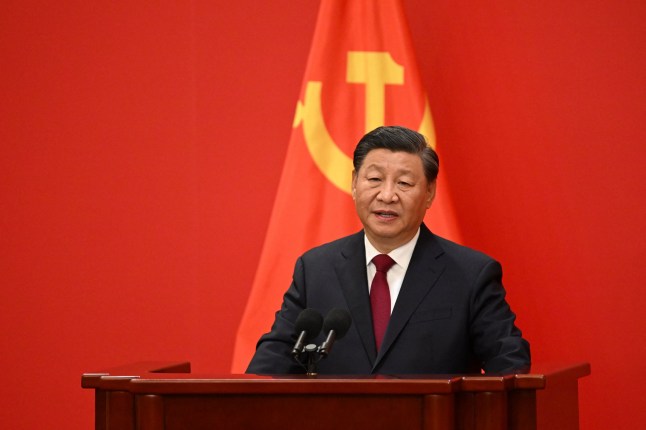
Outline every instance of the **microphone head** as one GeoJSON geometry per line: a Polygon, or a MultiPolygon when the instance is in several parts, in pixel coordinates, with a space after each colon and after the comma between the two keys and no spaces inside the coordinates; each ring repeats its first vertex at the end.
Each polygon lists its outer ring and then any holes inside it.
{"type": "Polygon", "coordinates": [[[323,316],[317,311],[310,308],[305,308],[299,315],[295,324],[295,331],[297,336],[304,331],[306,332],[306,336],[305,341],[309,341],[316,337],[320,333],[323,323],[323,316]]]}
{"type": "Polygon", "coordinates": [[[323,328],[325,333],[329,333],[331,330],[335,330],[336,339],[340,339],[346,334],[350,327],[352,322],[350,314],[346,309],[335,308],[330,310],[326,316],[323,324],[323,328]]]}

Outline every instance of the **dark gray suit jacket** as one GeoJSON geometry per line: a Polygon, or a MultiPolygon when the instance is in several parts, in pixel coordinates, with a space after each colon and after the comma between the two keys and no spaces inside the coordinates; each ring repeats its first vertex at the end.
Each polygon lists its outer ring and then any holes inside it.
{"type": "MultiPolygon", "coordinates": [[[[366,267],[363,231],[310,250],[298,259],[293,276],[293,282],[284,296],[283,303],[270,332],[261,337],[246,373],[269,374],[305,373],[290,353],[295,341],[294,326],[299,313],[306,308],[314,308],[324,315],[333,308],[348,309],[352,318],[352,325],[345,337],[335,343],[329,356],[319,363],[319,374],[449,374],[453,373],[506,372],[528,369],[530,364],[529,344],[514,323],[515,317],[506,301],[500,264],[483,254],[436,236],[423,225],[389,323],[381,350],[377,353],[372,327],[366,267]]],[[[322,334],[313,342],[318,345],[324,340],[322,334]]]]}

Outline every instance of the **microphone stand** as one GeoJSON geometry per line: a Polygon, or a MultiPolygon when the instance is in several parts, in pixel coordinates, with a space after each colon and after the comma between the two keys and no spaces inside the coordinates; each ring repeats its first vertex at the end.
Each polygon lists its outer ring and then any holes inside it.
{"type": "Polygon", "coordinates": [[[314,377],[318,375],[318,362],[326,356],[320,353],[320,347],[314,344],[309,344],[305,346],[300,354],[294,354],[294,358],[306,371],[306,375],[310,377],[314,377]],[[304,354],[305,357],[302,361],[301,359],[304,354]]]}
{"type": "Polygon", "coordinates": [[[303,351],[307,354],[307,358],[306,373],[308,377],[314,377],[318,374],[317,370],[318,364],[321,358],[318,352],[318,347],[313,344],[307,344],[303,351]]]}

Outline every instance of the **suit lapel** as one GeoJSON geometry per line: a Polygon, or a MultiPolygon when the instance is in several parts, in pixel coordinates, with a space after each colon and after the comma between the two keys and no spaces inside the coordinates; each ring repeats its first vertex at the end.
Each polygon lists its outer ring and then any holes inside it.
{"type": "Polygon", "coordinates": [[[367,284],[365,253],[364,234],[361,232],[354,235],[346,247],[342,250],[339,262],[334,267],[351,315],[353,324],[358,332],[364,349],[372,364],[376,358],[376,349],[372,323],[371,308],[367,284]]]}
{"type": "Polygon", "coordinates": [[[393,344],[422,300],[433,287],[444,269],[444,265],[439,258],[443,251],[433,234],[422,224],[421,231],[408,268],[387,329],[382,346],[376,359],[373,369],[378,366],[382,358],[388,351],[393,344]]]}

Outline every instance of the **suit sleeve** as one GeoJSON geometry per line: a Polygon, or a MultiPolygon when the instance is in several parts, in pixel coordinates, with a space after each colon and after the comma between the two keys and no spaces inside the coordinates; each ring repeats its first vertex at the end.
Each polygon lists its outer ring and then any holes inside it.
{"type": "Polygon", "coordinates": [[[522,372],[530,369],[530,353],[529,344],[522,336],[522,332],[515,326],[515,316],[505,298],[506,293],[502,284],[502,268],[498,262],[490,260],[482,269],[476,279],[471,300],[471,315],[470,328],[475,354],[480,358],[482,367],[487,373],[506,373],[514,371],[522,372]]]}
{"type": "Polygon", "coordinates": [[[296,340],[294,333],[296,319],[305,306],[303,259],[299,258],[296,264],[291,285],[284,295],[281,309],[277,312],[270,332],[263,335],[257,343],[256,351],[245,373],[262,374],[288,374],[305,373],[304,369],[297,363],[291,355],[291,350],[296,340]]]}

